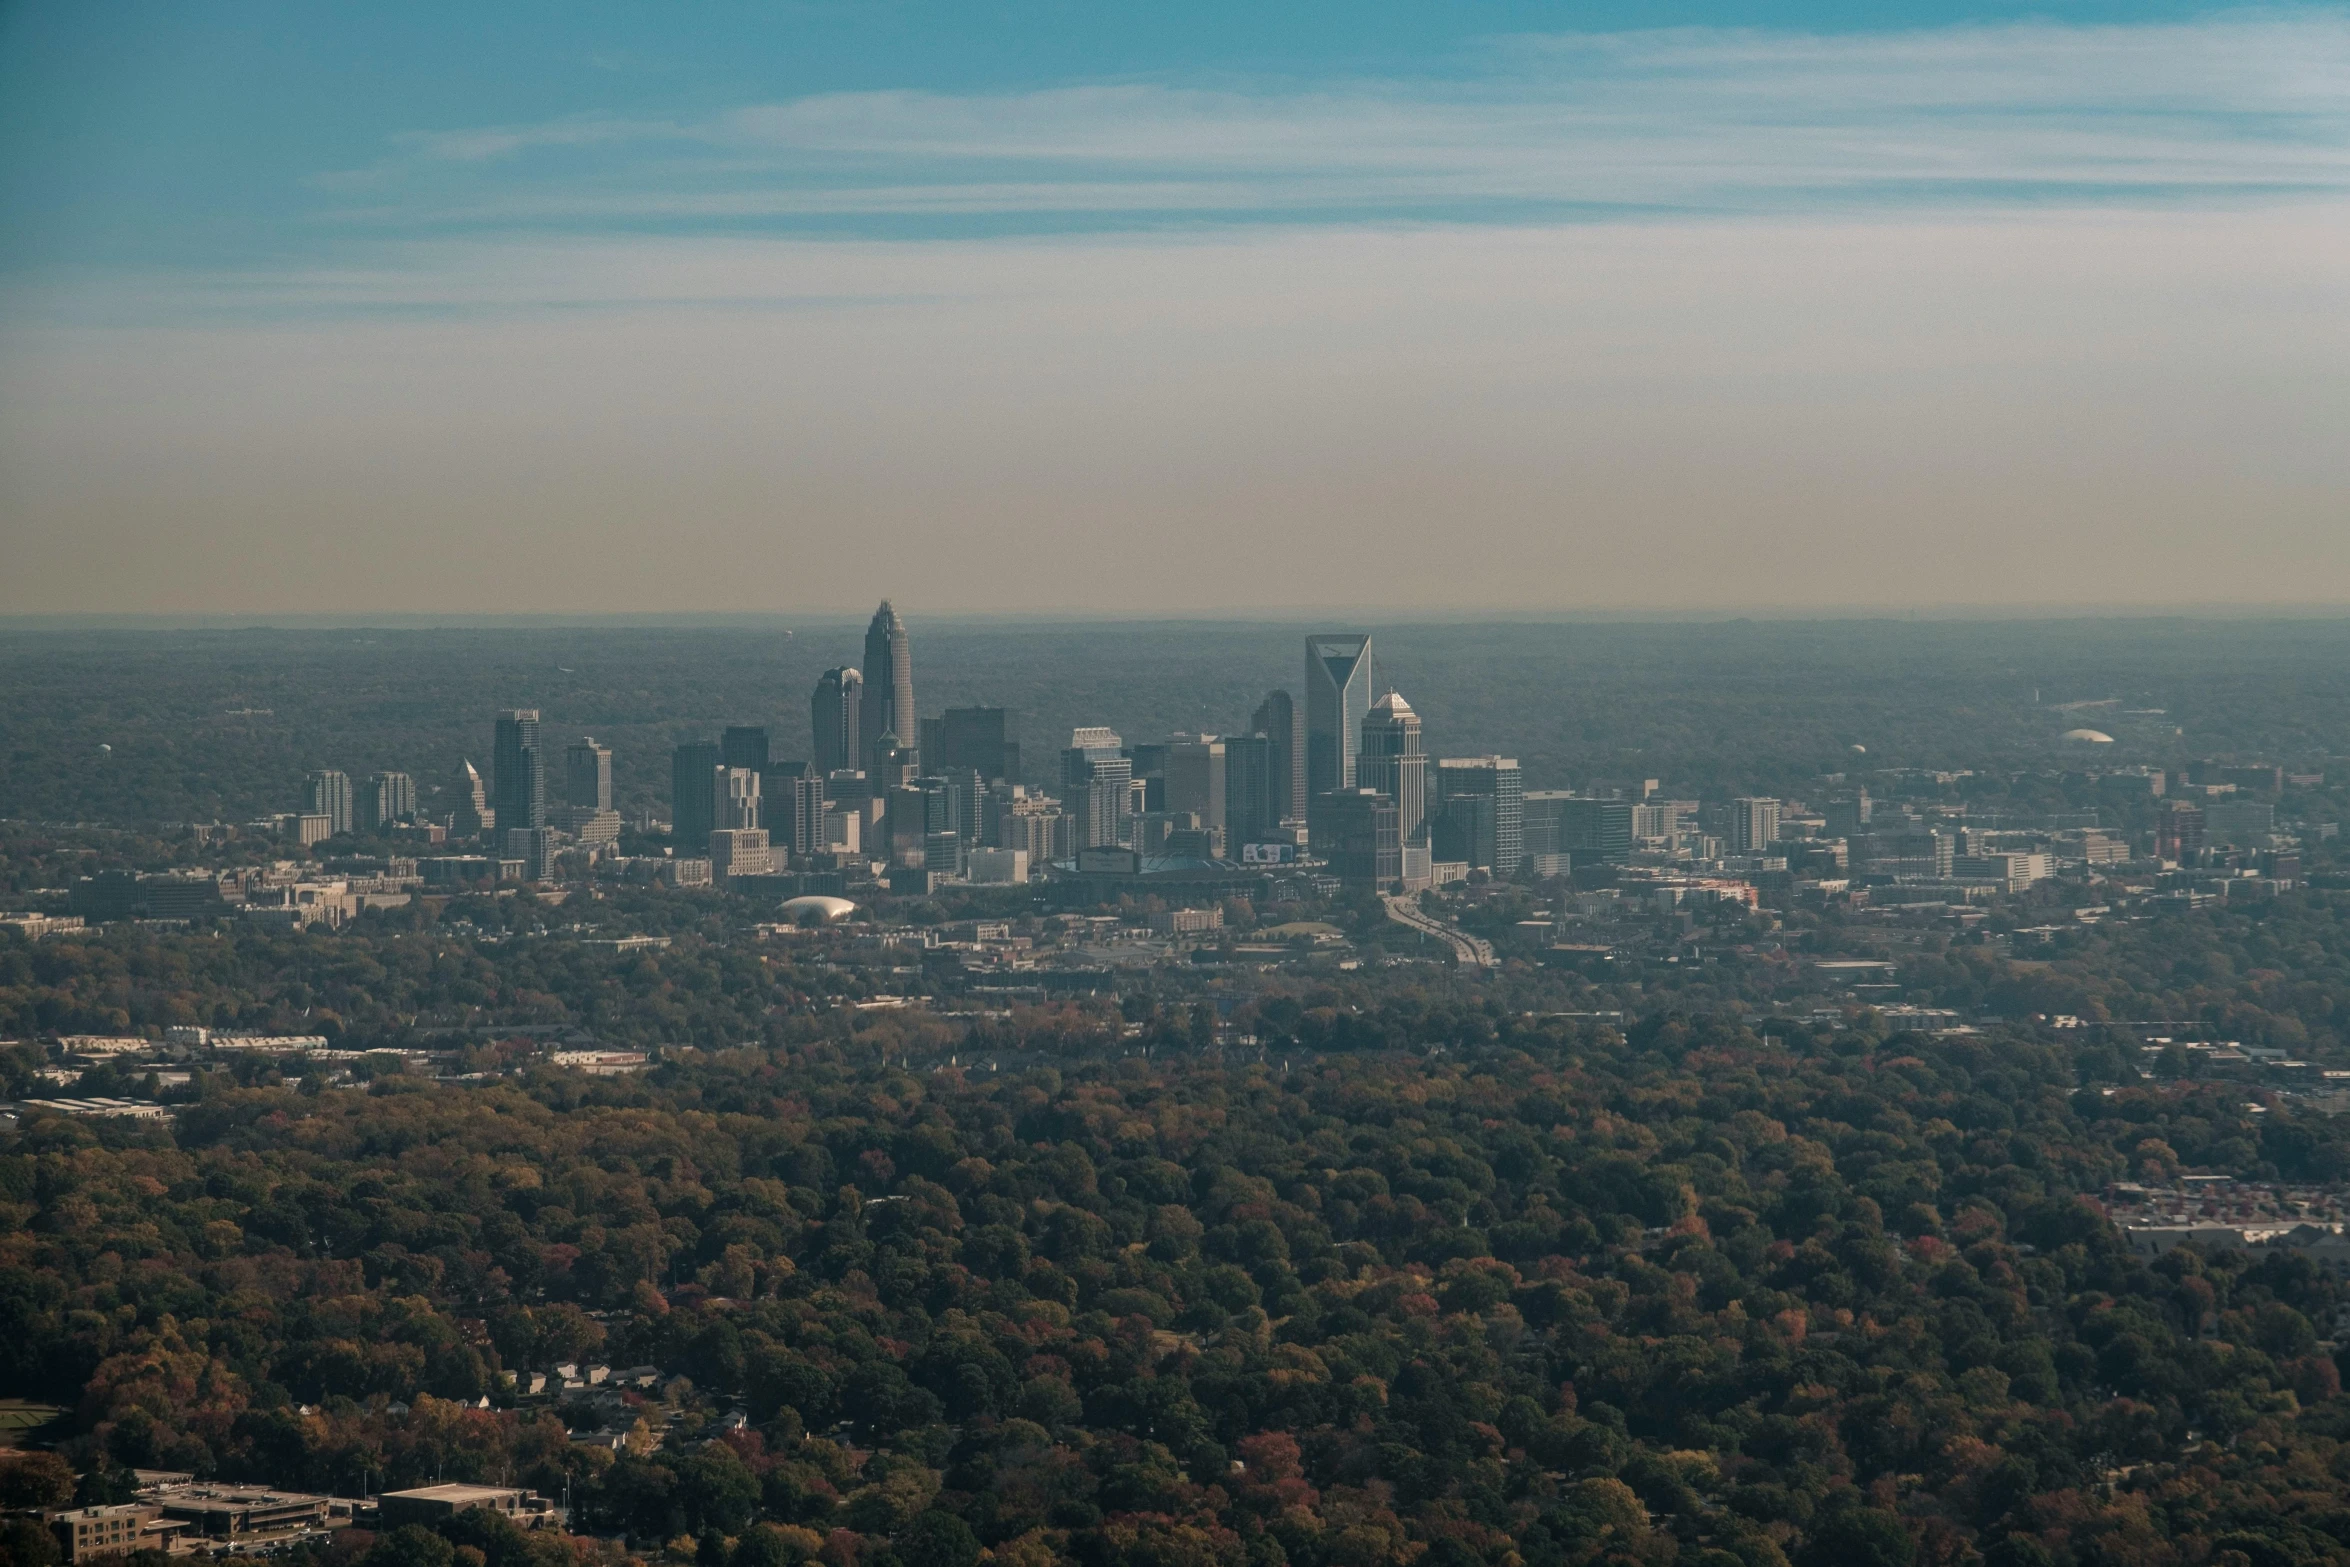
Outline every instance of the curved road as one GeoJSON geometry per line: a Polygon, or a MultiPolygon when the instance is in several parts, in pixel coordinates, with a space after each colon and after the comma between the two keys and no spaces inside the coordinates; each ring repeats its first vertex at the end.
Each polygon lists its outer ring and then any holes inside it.
{"type": "Polygon", "coordinates": [[[1382,897],[1389,918],[1414,930],[1443,942],[1452,950],[1457,962],[1464,966],[1486,968],[1498,966],[1490,944],[1483,939],[1467,935],[1422,913],[1412,895],[1392,894],[1382,897]]]}

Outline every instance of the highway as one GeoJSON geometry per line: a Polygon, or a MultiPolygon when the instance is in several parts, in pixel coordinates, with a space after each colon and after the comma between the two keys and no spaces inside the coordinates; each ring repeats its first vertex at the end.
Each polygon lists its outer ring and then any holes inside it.
{"type": "Polygon", "coordinates": [[[1483,939],[1467,935],[1423,913],[1412,895],[1393,894],[1382,897],[1390,919],[1447,944],[1461,965],[1482,968],[1496,968],[1497,962],[1491,945],[1483,939]]]}

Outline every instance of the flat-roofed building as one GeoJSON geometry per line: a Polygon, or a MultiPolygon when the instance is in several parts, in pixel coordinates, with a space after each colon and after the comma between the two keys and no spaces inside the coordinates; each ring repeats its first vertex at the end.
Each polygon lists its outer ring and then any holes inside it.
{"type": "Polygon", "coordinates": [[[498,1513],[527,1528],[552,1519],[553,1505],[532,1491],[518,1488],[449,1483],[384,1493],[378,1498],[382,1528],[390,1530],[412,1522],[428,1526],[462,1512],[478,1510],[498,1513]]]}
{"type": "Polygon", "coordinates": [[[57,1510],[45,1515],[67,1564],[83,1562],[101,1556],[123,1555],[140,1549],[164,1549],[179,1526],[165,1522],[159,1504],[145,1500],[127,1503],[57,1510]]]}
{"type": "Polygon", "coordinates": [[[330,1499],[322,1495],[282,1492],[259,1486],[193,1484],[161,1488],[152,1494],[164,1519],[184,1524],[187,1535],[213,1541],[263,1541],[289,1538],[327,1527],[330,1499]]]}

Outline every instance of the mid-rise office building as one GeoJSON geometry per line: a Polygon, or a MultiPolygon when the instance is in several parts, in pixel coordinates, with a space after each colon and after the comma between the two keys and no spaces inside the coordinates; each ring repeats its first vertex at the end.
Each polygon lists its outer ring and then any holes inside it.
{"type": "Polygon", "coordinates": [[[774,868],[769,835],[766,830],[758,828],[721,828],[713,829],[708,840],[712,882],[723,887],[736,876],[770,875],[774,868]]]}
{"type": "Polygon", "coordinates": [[[2267,846],[2275,831],[2275,806],[2267,801],[2243,800],[2219,800],[2202,807],[2205,825],[2205,841],[2209,844],[2242,848],[2267,846]]]}
{"type": "Polygon", "coordinates": [[[825,789],[823,778],[808,761],[773,762],[761,776],[761,825],[769,831],[772,847],[779,853],[802,855],[817,852],[822,846],[825,789]]]}
{"type": "Polygon", "coordinates": [[[721,748],[713,741],[694,741],[679,746],[673,751],[671,789],[672,848],[679,854],[700,854],[706,848],[709,833],[716,827],[714,778],[721,765],[721,748]]]}
{"type": "Polygon", "coordinates": [[[1305,779],[1309,822],[1316,800],[1357,786],[1356,767],[1362,744],[1362,729],[1372,701],[1373,657],[1369,634],[1326,634],[1306,638],[1305,779]]]}
{"type": "Polygon", "coordinates": [[[862,675],[856,668],[840,667],[824,671],[811,698],[813,765],[818,776],[863,768],[865,761],[861,748],[862,675]]]}
{"type": "Polygon", "coordinates": [[[918,746],[919,736],[911,670],[910,643],[904,623],[887,600],[881,603],[868,626],[864,644],[863,687],[860,717],[860,764],[875,773],[885,736],[900,750],[918,746]]]}
{"type": "Polygon", "coordinates": [[[1751,855],[1765,852],[1778,843],[1781,802],[1774,798],[1740,797],[1730,801],[1727,838],[1730,852],[1751,855]]]}
{"type": "Polygon", "coordinates": [[[496,717],[491,781],[492,801],[500,831],[548,826],[546,767],[540,740],[540,716],[537,709],[517,709],[502,712],[496,717]]]}
{"type": "Polygon", "coordinates": [[[1433,854],[1436,860],[1461,860],[1503,879],[1515,874],[1523,858],[1524,796],[1522,775],[1515,758],[1486,756],[1440,759],[1437,771],[1444,830],[1433,854]]]}
{"type": "Polygon", "coordinates": [[[1316,799],[1312,814],[1320,851],[1333,874],[1345,885],[1381,893],[1398,891],[1402,880],[1402,845],[1399,813],[1393,800],[1376,789],[1355,788],[1328,792],[1316,799]]]}
{"type": "Polygon", "coordinates": [[[1289,693],[1277,690],[1269,694],[1252,715],[1250,726],[1253,733],[1265,736],[1270,743],[1270,792],[1275,807],[1274,826],[1283,821],[1303,822],[1306,815],[1306,781],[1297,716],[1289,693]]]}
{"type": "Polygon", "coordinates": [[[332,836],[350,832],[355,824],[355,800],[351,781],[347,774],[337,770],[328,769],[311,772],[304,781],[303,814],[323,816],[328,819],[328,834],[332,836]]]}
{"type": "Polygon", "coordinates": [[[1634,813],[1640,808],[1636,802],[1567,796],[1555,803],[1555,852],[1568,854],[1575,865],[1619,864],[1629,860],[1634,848],[1634,813]]]}
{"type": "Polygon", "coordinates": [[[560,848],[559,835],[549,827],[503,829],[499,835],[504,860],[521,862],[523,879],[536,882],[553,879],[560,848]]]}
{"type": "Polygon", "coordinates": [[[379,831],[400,823],[412,821],[417,813],[417,791],[413,777],[403,772],[384,772],[371,777],[359,793],[360,826],[367,831],[379,831]]]}

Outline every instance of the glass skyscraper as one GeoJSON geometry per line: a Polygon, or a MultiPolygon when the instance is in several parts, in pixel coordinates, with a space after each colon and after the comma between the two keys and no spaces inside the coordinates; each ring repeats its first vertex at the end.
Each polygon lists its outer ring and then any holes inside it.
{"type": "Polygon", "coordinates": [[[894,734],[901,749],[912,751],[920,744],[911,673],[910,644],[904,622],[886,599],[873,615],[865,637],[859,766],[876,771],[876,756],[883,738],[894,734]]]}
{"type": "Polygon", "coordinates": [[[867,762],[861,747],[861,704],[863,679],[859,669],[840,667],[827,670],[820,678],[811,699],[811,709],[814,768],[820,778],[842,770],[862,770],[867,762]]]}
{"type": "Polygon", "coordinates": [[[491,786],[495,820],[500,832],[547,827],[546,772],[539,731],[540,715],[534,708],[503,711],[496,718],[491,786]]]}
{"type": "Polygon", "coordinates": [[[1372,661],[1371,637],[1367,634],[1320,634],[1306,639],[1305,793],[1309,822],[1316,811],[1315,801],[1324,794],[1356,787],[1356,765],[1361,750],[1363,725],[1371,705],[1372,661]]]}

